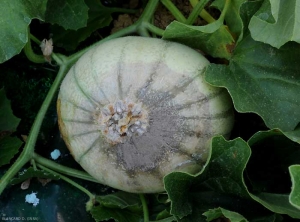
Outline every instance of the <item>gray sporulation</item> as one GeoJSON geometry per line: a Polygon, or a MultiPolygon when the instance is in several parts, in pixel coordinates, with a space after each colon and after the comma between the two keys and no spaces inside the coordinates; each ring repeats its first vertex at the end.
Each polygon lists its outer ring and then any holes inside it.
{"type": "MultiPolygon", "coordinates": [[[[196,154],[190,154],[181,149],[182,144],[181,143],[186,136],[200,136],[201,132],[196,132],[192,130],[183,117],[179,115],[179,111],[169,100],[174,97],[168,92],[152,92],[148,91],[144,95],[141,101],[145,110],[148,107],[154,107],[148,111],[149,126],[144,134],[131,136],[130,138],[122,143],[117,143],[112,149],[106,150],[111,154],[107,156],[116,156],[117,166],[125,171],[128,176],[132,178],[138,174],[147,172],[156,175],[161,178],[165,175],[160,174],[159,168],[163,162],[168,162],[172,155],[176,153],[181,155],[185,155],[189,160],[178,165],[179,169],[188,165],[195,165],[199,164],[199,168],[203,165],[203,161],[202,157],[196,154]]],[[[206,103],[203,104],[205,107],[206,103]]]]}

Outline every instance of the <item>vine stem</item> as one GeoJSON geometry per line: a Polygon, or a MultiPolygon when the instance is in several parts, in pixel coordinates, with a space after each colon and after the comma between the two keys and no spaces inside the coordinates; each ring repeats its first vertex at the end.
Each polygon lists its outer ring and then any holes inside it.
{"type": "Polygon", "coordinates": [[[149,214],[148,207],[144,194],[139,194],[140,199],[142,204],[144,217],[144,222],[149,222],[149,214]]]}
{"type": "MultiPolygon", "coordinates": [[[[33,51],[31,44],[31,37],[29,37],[27,42],[24,47],[23,50],[26,56],[31,62],[38,63],[44,63],[46,62],[44,56],[35,54],[33,51]]],[[[28,33],[30,33],[30,29],[28,27],[28,33]]]]}
{"type": "Polygon", "coordinates": [[[63,175],[51,170],[44,166],[40,164],[37,164],[38,167],[46,171],[55,175],[57,175],[62,179],[72,185],[80,190],[89,196],[90,199],[95,199],[95,195],[94,195],[89,191],[77,183],[63,175]]]}
{"type": "Polygon", "coordinates": [[[33,155],[33,160],[34,158],[35,162],[57,172],[63,173],[63,174],[81,179],[93,182],[99,183],[99,182],[88,174],[82,171],[78,170],[68,167],[61,165],[39,155],[35,153],[33,155]]]}
{"type": "MultiPolygon", "coordinates": [[[[206,22],[211,23],[215,22],[216,21],[204,8],[202,11],[201,9],[200,16],[200,17],[204,19],[206,22]]],[[[199,0],[190,0],[190,4],[194,7],[196,7],[196,6],[199,2],[199,0]]]]}
{"type": "Polygon", "coordinates": [[[203,10],[205,6],[209,0],[200,0],[194,7],[193,11],[191,13],[188,18],[186,22],[187,25],[192,25],[194,23],[198,16],[203,10]]]}
{"type": "Polygon", "coordinates": [[[56,78],[51,87],[36,117],[31,129],[25,145],[22,152],[18,158],[8,170],[2,177],[0,181],[0,194],[1,194],[10,181],[17,172],[31,159],[34,152],[34,148],[36,143],[39,131],[43,121],[44,117],[53,98],[59,86],[67,71],[67,66],[63,64],[60,68],[56,78]]]}
{"type": "Polygon", "coordinates": [[[168,9],[175,18],[178,21],[185,24],[186,23],[186,19],[183,15],[173,3],[169,0],[161,0],[162,4],[168,9]]]}

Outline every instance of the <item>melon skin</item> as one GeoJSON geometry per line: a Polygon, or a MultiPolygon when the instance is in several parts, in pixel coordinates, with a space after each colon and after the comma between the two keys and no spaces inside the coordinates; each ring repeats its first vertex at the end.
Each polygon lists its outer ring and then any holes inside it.
{"type": "Polygon", "coordinates": [[[83,55],[69,71],[61,85],[57,103],[58,118],[60,131],[67,146],[74,158],[87,172],[101,183],[124,191],[136,193],[155,193],[164,191],[163,177],[169,173],[179,171],[193,174],[199,172],[205,163],[208,155],[211,138],[216,135],[228,136],[233,126],[233,109],[230,97],[225,89],[213,87],[204,81],[204,69],[209,63],[207,59],[193,49],[180,44],[158,39],[141,37],[124,37],[108,41],[93,48],[83,55]],[[143,135],[124,133],[118,140],[114,141],[105,132],[102,125],[95,121],[95,113],[121,101],[129,101],[133,104],[141,104],[143,109],[147,114],[147,127],[143,135]]]}

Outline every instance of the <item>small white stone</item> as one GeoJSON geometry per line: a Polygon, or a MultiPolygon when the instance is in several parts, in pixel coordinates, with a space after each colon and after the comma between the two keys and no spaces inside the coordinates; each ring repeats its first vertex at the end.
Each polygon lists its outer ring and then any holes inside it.
{"type": "Polygon", "coordinates": [[[51,154],[50,153],[52,159],[54,160],[58,159],[58,158],[61,154],[61,152],[57,149],[56,149],[52,151],[51,154]]]}
{"type": "Polygon", "coordinates": [[[31,203],[34,205],[32,206],[37,206],[38,203],[39,205],[39,200],[36,196],[37,193],[32,192],[31,194],[27,194],[25,198],[25,202],[31,203]]]}

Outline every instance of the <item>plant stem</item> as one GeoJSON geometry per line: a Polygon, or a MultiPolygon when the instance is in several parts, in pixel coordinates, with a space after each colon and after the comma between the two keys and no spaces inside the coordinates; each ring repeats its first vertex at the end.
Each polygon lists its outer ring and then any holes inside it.
{"type": "Polygon", "coordinates": [[[144,217],[144,222],[149,222],[149,213],[147,204],[144,194],[139,194],[140,199],[142,204],[144,217]]]}
{"type": "Polygon", "coordinates": [[[44,56],[35,54],[32,49],[31,43],[31,39],[29,37],[28,40],[23,49],[24,52],[26,56],[31,62],[38,63],[45,63],[46,61],[45,62],[44,56]]]}
{"type": "MultiPolygon", "coordinates": [[[[200,17],[203,18],[206,22],[211,23],[216,21],[204,8],[200,13],[200,17]]],[[[190,4],[195,8],[196,6],[199,2],[199,0],[190,0],[190,4]]],[[[207,0],[205,4],[207,4],[208,1],[207,0]]]]}
{"type": "Polygon", "coordinates": [[[49,169],[40,164],[37,164],[38,167],[42,169],[55,175],[57,175],[62,179],[72,185],[80,190],[89,196],[90,199],[94,199],[95,197],[95,195],[94,195],[89,191],[74,181],[68,178],[63,175],[49,169]]]}
{"type": "Polygon", "coordinates": [[[195,6],[189,16],[186,23],[188,25],[192,25],[195,21],[200,13],[202,11],[209,0],[200,0],[195,6]]]}
{"type": "Polygon", "coordinates": [[[211,23],[215,22],[217,20],[215,19],[204,9],[200,12],[200,17],[203,18],[206,22],[211,23]]]}
{"type": "Polygon", "coordinates": [[[36,170],[37,170],[36,164],[34,159],[31,159],[30,161],[35,171],[36,170]]]}
{"type": "Polygon", "coordinates": [[[175,18],[178,21],[185,24],[186,23],[186,19],[183,15],[173,3],[169,0],[161,0],[162,4],[168,9],[175,18]]]}
{"type": "Polygon", "coordinates": [[[145,25],[148,30],[155,34],[159,36],[163,36],[164,30],[157,27],[149,23],[146,23],[145,25]]]}
{"type": "Polygon", "coordinates": [[[60,84],[66,73],[67,69],[66,65],[62,65],[57,75],[57,76],[52,85],[36,117],[31,129],[25,145],[22,152],[18,158],[2,177],[0,181],[0,194],[1,194],[10,181],[19,170],[33,157],[34,149],[38,135],[45,115],[50,104],[60,84]]]}
{"type": "Polygon", "coordinates": [[[35,153],[33,155],[33,159],[39,164],[56,171],[64,174],[70,176],[93,182],[100,183],[88,174],[82,171],[67,167],[59,164],[55,162],[41,156],[35,153]]]}

